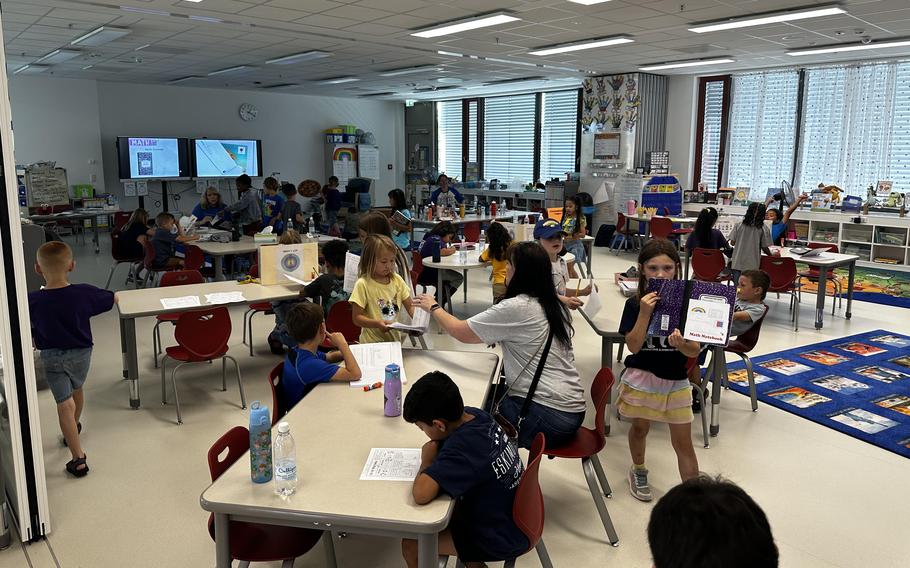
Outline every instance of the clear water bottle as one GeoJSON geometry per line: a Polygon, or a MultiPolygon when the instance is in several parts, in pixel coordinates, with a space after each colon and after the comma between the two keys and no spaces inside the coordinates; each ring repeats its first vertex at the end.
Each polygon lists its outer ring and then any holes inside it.
{"type": "Polygon", "coordinates": [[[402,411],[400,368],[397,364],[392,363],[385,367],[385,380],[383,384],[384,406],[384,415],[388,417],[393,417],[400,416],[402,411]]]}
{"type": "Polygon", "coordinates": [[[482,228],[478,241],[478,251],[482,253],[485,250],[486,242],[485,232],[482,228]]]}
{"type": "Polygon", "coordinates": [[[461,236],[460,239],[459,260],[459,264],[467,264],[467,249],[464,237],[465,236],[461,236]]]}
{"type": "Polygon", "coordinates": [[[276,493],[282,496],[289,496],[295,492],[297,484],[296,449],[294,440],[290,433],[290,425],[286,422],[280,422],[278,426],[278,432],[273,445],[273,456],[275,467],[274,483],[276,493]]]}

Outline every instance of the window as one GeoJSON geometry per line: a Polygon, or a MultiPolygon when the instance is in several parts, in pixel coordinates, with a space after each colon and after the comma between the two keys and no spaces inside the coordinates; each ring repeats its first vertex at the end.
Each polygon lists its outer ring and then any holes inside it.
{"type": "Polygon", "coordinates": [[[462,178],[462,101],[445,101],[437,103],[437,167],[441,173],[445,173],[450,176],[462,178]]]}
{"type": "Polygon", "coordinates": [[[467,133],[468,137],[468,151],[467,162],[478,162],[478,100],[472,100],[466,102],[468,125],[467,133]]]}
{"type": "Polygon", "coordinates": [[[536,98],[533,94],[488,98],[484,100],[483,154],[483,172],[486,179],[497,179],[507,184],[511,184],[513,179],[519,178],[526,183],[533,181],[534,161],[536,98]]]}
{"type": "Polygon", "coordinates": [[[564,91],[543,93],[541,123],[539,179],[545,180],[555,177],[565,179],[566,172],[575,172],[576,138],[576,132],[579,126],[577,121],[578,103],[578,90],[564,91]]]}
{"type": "Polygon", "coordinates": [[[723,167],[727,117],[727,109],[731,81],[729,76],[720,76],[716,77],[704,77],[699,80],[699,122],[696,134],[695,178],[697,183],[706,183],[709,192],[716,192],[721,185],[723,167]]]}
{"type": "Polygon", "coordinates": [[[737,75],[733,76],[729,136],[729,149],[726,182],[729,187],[751,187],[751,200],[764,201],[768,188],[780,188],[782,181],[791,182],[794,149],[796,140],[796,122],[798,101],[799,73],[794,70],[737,75]]]}

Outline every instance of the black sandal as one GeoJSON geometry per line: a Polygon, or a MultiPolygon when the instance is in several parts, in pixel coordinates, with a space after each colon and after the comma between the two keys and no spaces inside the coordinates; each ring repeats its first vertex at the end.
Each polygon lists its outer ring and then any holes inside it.
{"type": "Polygon", "coordinates": [[[86,461],[86,455],[83,455],[83,457],[74,459],[67,463],[65,467],[67,472],[78,478],[84,477],[89,471],[86,461]]]}
{"type": "MultiPolygon", "coordinates": [[[[81,422],[77,422],[77,433],[81,435],[82,430],[82,426],[81,422]]],[[[62,442],[64,447],[68,447],[65,437],[62,440],[62,442]]]]}

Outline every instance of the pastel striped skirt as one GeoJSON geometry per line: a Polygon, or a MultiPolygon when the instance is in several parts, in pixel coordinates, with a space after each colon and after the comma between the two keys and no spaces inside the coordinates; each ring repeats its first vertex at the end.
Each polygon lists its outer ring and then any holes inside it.
{"type": "Polygon", "coordinates": [[[684,424],[693,422],[691,386],[687,380],[668,380],[660,378],[650,372],[634,368],[626,368],[619,385],[617,407],[621,416],[628,418],[638,418],[672,424],[684,424]]]}

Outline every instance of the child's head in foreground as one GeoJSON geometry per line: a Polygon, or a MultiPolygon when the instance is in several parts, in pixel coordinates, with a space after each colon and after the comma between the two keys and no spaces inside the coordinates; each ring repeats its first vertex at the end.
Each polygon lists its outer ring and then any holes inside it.
{"type": "Polygon", "coordinates": [[[443,440],[451,434],[451,423],[455,422],[461,418],[464,412],[464,403],[458,387],[449,376],[439,371],[433,371],[423,376],[412,385],[405,398],[403,405],[403,416],[406,422],[415,424],[432,440],[443,440]]]}

